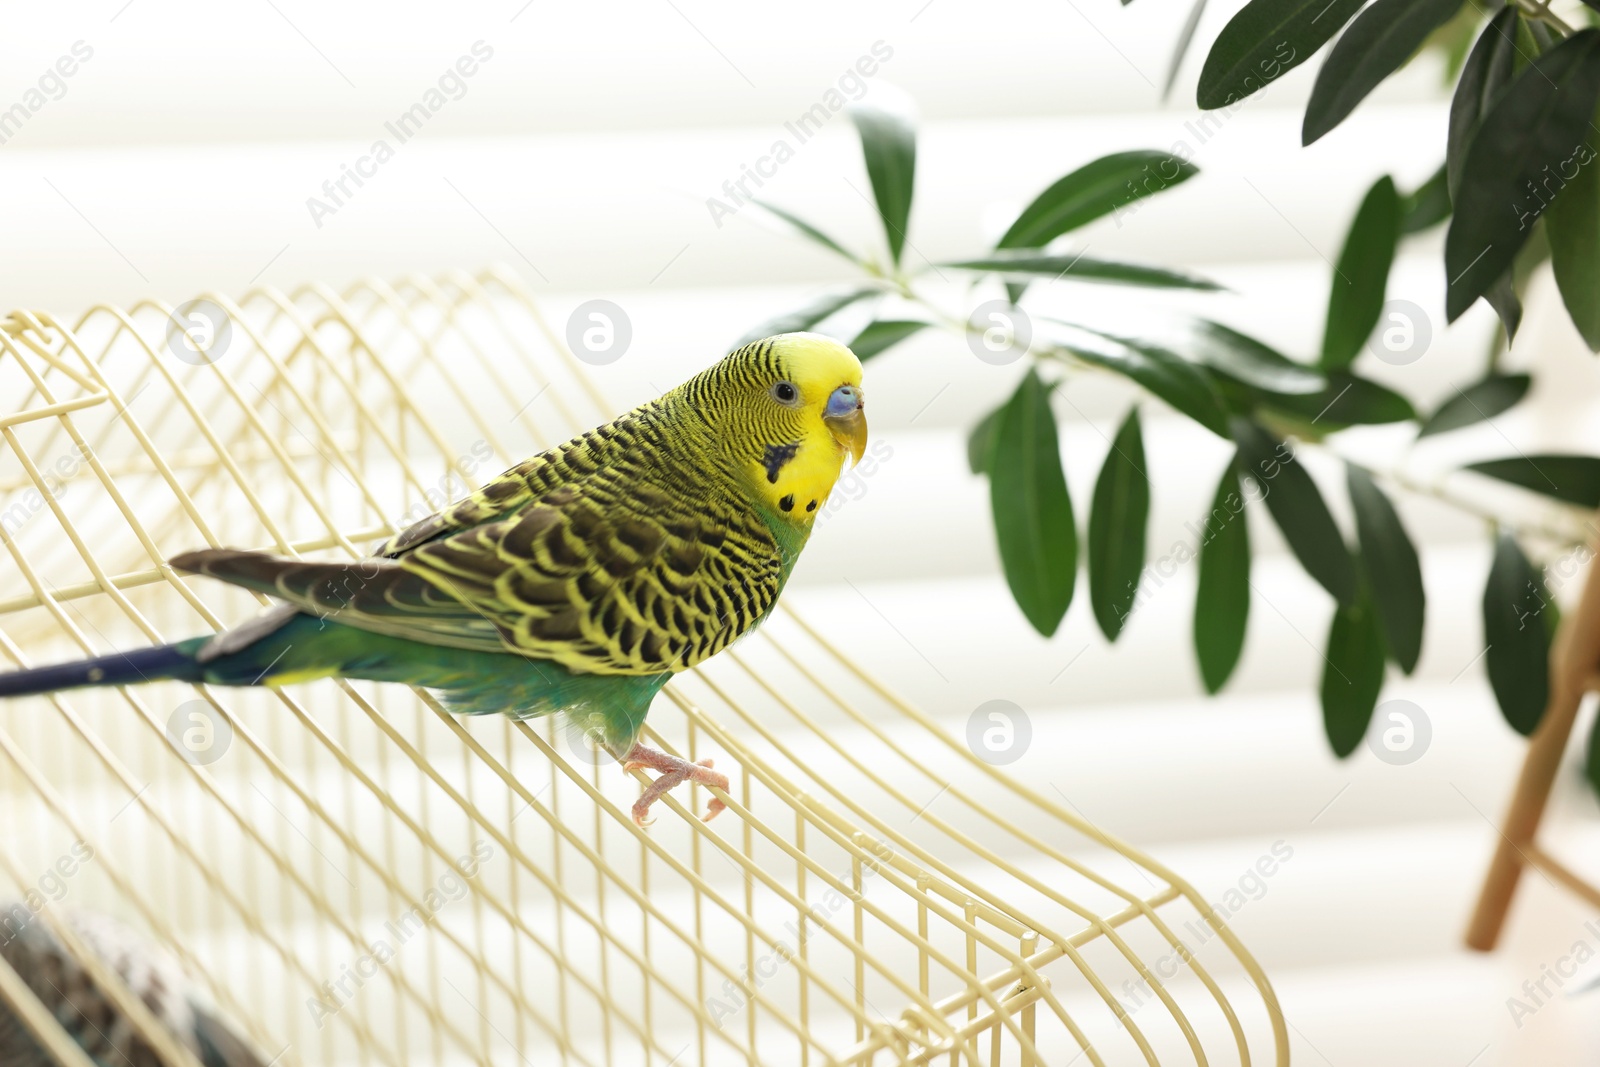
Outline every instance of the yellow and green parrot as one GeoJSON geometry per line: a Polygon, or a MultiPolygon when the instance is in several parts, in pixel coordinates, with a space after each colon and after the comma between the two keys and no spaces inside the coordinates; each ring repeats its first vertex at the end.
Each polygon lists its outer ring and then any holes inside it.
{"type": "MultiPolygon", "coordinates": [[[[207,549],[175,556],[172,567],[250,588],[285,601],[263,615],[221,634],[59,665],[0,674],[0,698],[167,679],[235,686],[280,686],[329,676],[395,682],[435,689],[452,712],[505,714],[523,718],[564,711],[626,765],[660,772],[633,807],[634,820],[645,826],[652,802],[686,780],[726,790],[729,781],[705,760],[694,763],[637,744],[649,706],[672,674],[694,667],[729,646],[770,614],[848,455],[859,462],[867,441],[860,362],[848,348],[818,335],[795,332],[750,343],[656,400],[513,467],[472,494],[394,536],[373,557],[353,562],[308,562],[247,550],[207,549]]],[[[724,807],[713,797],[707,820],[724,807]]]]}

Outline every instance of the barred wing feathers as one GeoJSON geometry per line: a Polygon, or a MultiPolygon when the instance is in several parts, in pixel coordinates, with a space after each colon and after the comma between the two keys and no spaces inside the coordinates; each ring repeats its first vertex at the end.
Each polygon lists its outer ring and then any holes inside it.
{"type": "Polygon", "coordinates": [[[172,565],[254,588],[348,625],[432,644],[510,652],[551,660],[578,671],[609,674],[654,674],[691,668],[730,644],[772,610],[784,580],[784,561],[772,533],[754,509],[710,474],[682,462],[693,451],[673,444],[661,423],[635,412],[510,469],[455,505],[417,523],[388,542],[375,558],[349,563],[306,563],[254,552],[206,550],[174,558],[172,565]]]}

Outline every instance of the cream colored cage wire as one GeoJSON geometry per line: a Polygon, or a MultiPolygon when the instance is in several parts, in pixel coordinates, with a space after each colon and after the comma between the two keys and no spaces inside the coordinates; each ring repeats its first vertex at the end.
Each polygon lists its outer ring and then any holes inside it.
{"type": "MultiPolygon", "coordinates": [[[[325,681],[270,691],[160,684],[0,703],[0,886],[61,907],[109,912],[164,945],[275,1065],[370,1064],[1286,1064],[1285,1026],[1267,977],[1199,894],[1165,867],[971,755],[952,729],[901,700],[829,641],[823,627],[783,607],[756,635],[668,686],[650,716],[647,741],[697,759],[711,755],[733,780],[728,813],[703,825],[704,790],[675,792],[644,833],[626,815],[640,783],[593,756],[557,722],[450,718],[430,695],[402,687],[325,681]],[[215,731],[201,757],[168,740],[211,708],[215,731]]],[[[30,665],[205,633],[250,617],[258,598],[210,580],[178,578],[162,561],[201,545],[251,546],[300,555],[362,557],[383,537],[517,460],[616,414],[547,326],[518,276],[498,269],[333,288],[253,289],[240,301],[206,294],[232,317],[231,338],[212,364],[174,357],[169,305],[97,306],[71,326],[44,313],[15,312],[0,323],[0,665],[30,665]]],[[[28,998],[0,965],[0,1004],[28,998]]],[[[50,1045],[71,1064],[63,1033],[52,1029],[50,1045]]],[[[165,1041],[173,1064],[195,1062],[165,1041]]]]}

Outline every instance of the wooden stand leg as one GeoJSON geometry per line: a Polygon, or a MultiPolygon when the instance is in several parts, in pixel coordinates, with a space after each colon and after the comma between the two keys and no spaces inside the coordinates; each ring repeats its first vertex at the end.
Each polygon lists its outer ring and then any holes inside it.
{"type": "Polygon", "coordinates": [[[1525,759],[1478,902],[1466,933],[1466,945],[1478,951],[1491,951],[1497,942],[1526,859],[1526,848],[1533,843],[1581,701],[1582,689],[1562,684],[1553,695],[1538,729],[1531,738],[1525,759]]]}
{"type": "MultiPolygon", "coordinates": [[[[1550,660],[1550,696],[1542,721],[1530,739],[1525,759],[1480,896],[1466,933],[1466,945],[1480,951],[1490,951],[1499,939],[1514,892],[1530,853],[1583,696],[1597,688],[1597,672],[1600,668],[1600,566],[1594,563],[1597,552],[1593,550],[1577,605],[1562,618],[1552,645],[1550,660]]],[[[1600,550],[1600,538],[1593,548],[1600,550]]]]}

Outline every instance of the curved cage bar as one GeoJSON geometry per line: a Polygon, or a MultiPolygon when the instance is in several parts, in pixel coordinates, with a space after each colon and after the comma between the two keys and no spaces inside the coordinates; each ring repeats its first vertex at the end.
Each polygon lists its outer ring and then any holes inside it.
{"type": "MultiPolygon", "coordinates": [[[[648,723],[652,742],[730,772],[729,812],[709,826],[694,818],[705,796],[671,795],[648,832],[626,814],[639,785],[556,720],[453,719],[427,693],[363,683],[317,682],[269,692],[162,683],[0,703],[0,785],[10,830],[0,842],[0,882],[55,928],[69,907],[110,913],[162,945],[275,1064],[1281,1064],[1288,1058],[1284,1023],[1267,977],[1201,896],[1172,871],[984,762],[834,646],[817,624],[784,607],[752,638],[667,687],[648,723]]],[[[0,647],[7,668],[187,637],[242,621],[259,608],[247,592],[174,574],[163,561],[204,544],[352,557],[518,459],[616,414],[509,269],[477,273],[202,298],[204,305],[97,306],[71,324],[38,311],[0,319],[0,647]]],[[[12,972],[0,966],[0,996],[63,1064],[81,1064],[12,972]]],[[[171,1063],[194,1060],[166,1042],[171,1063]]]]}

